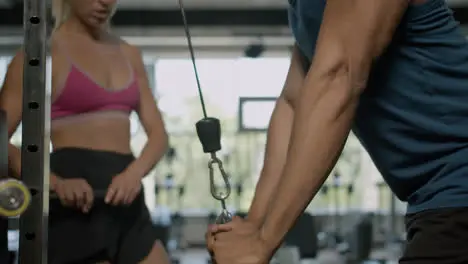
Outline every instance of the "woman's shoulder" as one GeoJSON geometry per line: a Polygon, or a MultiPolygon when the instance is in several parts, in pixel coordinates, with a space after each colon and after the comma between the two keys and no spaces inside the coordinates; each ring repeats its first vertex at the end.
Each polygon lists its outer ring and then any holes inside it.
{"type": "Polygon", "coordinates": [[[119,38],[120,40],[120,45],[123,50],[131,55],[137,55],[139,54],[139,50],[136,46],[121,38],[119,38]]]}
{"type": "Polygon", "coordinates": [[[120,46],[122,51],[125,55],[132,63],[134,66],[139,67],[142,61],[142,56],[141,52],[139,48],[123,39],[120,39],[120,46]]]}
{"type": "Polygon", "coordinates": [[[63,43],[62,36],[59,32],[55,32],[51,34],[46,43],[47,47],[48,50],[52,53],[56,50],[57,46],[62,45],[63,45],[63,43]],[[60,44],[61,42],[62,44],[60,44]]]}
{"type": "Polygon", "coordinates": [[[130,43],[126,40],[119,36],[110,34],[108,37],[108,42],[110,42],[112,44],[119,45],[121,49],[124,53],[125,55],[130,57],[133,58],[136,56],[139,57],[140,55],[139,50],[137,47],[130,43]]]}
{"type": "Polygon", "coordinates": [[[51,45],[58,41],[62,38],[62,34],[63,35],[61,31],[57,30],[57,31],[52,32],[48,38],[49,39],[47,41],[49,45],[51,45]]]}

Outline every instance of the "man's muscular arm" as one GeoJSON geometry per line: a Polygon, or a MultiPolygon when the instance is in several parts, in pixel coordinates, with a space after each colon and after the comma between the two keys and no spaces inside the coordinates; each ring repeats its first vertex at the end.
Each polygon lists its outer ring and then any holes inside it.
{"type": "Polygon", "coordinates": [[[390,42],[408,4],[406,0],[327,0],[324,16],[317,43],[314,60],[302,87],[295,109],[294,120],[286,163],[267,217],[261,231],[262,237],[272,249],[278,246],[286,233],[322,185],[336,161],[349,133],[360,95],[366,85],[372,63],[384,50],[390,42]]]}
{"type": "Polygon", "coordinates": [[[277,187],[286,159],[294,115],[292,107],[293,98],[297,95],[305,77],[305,73],[301,63],[300,52],[295,45],[292,55],[289,69],[282,93],[277,102],[271,118],[268,130],[264,163],[256,189],[255,195],[248,215],[248,220],[259,226],[263,224],[271,199],[277,187]]]}

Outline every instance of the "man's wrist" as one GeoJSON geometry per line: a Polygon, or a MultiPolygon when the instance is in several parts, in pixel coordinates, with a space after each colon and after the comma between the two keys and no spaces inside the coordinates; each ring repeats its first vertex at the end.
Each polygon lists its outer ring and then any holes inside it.
{"type": "Polygon", "coordinates": [[[254,225],[258,228],[260,229],[261,228],[263,224],[263,219],[265,218],[257,216],[249,214],[248,214],[246,218],[247,221],[254,225]]]}
{"type": "Polygon", "coordinates": [[[280,246],[281,244],[281,240],[276,234],[276,233],[266,229],[263,225],[260,229],[260,237],[261,239],[264,243],[267,248],[267,250],[273,254],[280,246]]]}

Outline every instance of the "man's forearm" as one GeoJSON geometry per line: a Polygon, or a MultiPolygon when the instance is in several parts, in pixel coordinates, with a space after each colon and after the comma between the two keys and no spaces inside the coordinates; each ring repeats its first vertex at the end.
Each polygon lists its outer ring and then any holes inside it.
{"type": "Polygon", "coordinates": [[[292,52],[291,61],[287,76],[285,82],[283,91],[276,104],[275,109],[272,115],[267,136],[264,164],[256,189],[255,195],[248,215],[248,219],[260,226],[262,225],[268,210],[272,197],[276,191],[283,169],[285,163],[289,145],[294,115],[293,108],[291,104],[301,87],[304,80],[305,74],[302,62],[301,53],[295,44],[292,52]]]}
{"type": "Polygon", "coordinates": [[[309,87],[305,87],[296,110],[288,156],[279,185],[266,220],[262,228],[262,234],[274,249],[280,244],[284,236],[317,192],[334,166],[349,133],[357,102],[357,96],[347,92],[347,81],[346,76],[333,76],[333,77],[314,80],[312,76],[308,81],[309,87]]]}
{"type": "Polygon", "coordinates": [[[276,189],[282,173],[286,158],[293,121],[293,111],[291,107],[284,98],[280,98],[277,103],[271,119],[268,131],[264,163],[256,189],[255,195],[248,215],[248,219],[260,227],[263,223],[269,207],[272,196],[276,189]]]}

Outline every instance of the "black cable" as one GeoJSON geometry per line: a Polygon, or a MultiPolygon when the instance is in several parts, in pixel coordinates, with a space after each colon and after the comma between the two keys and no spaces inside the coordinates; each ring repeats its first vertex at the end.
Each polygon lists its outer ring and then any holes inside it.
{"type": "Polygon", "coordinates": [[[205,104],[203,94],[201,87],[199,76],[196,64],[194,51],[190,33],[186,16],[185,9],[183,4],[183,0],[178,0],[183,21],[184,27],[185,32],[187,40],[192,63],[194,71],[197,84],[198,92],[204,118],[208,118],[205,104]]]}

